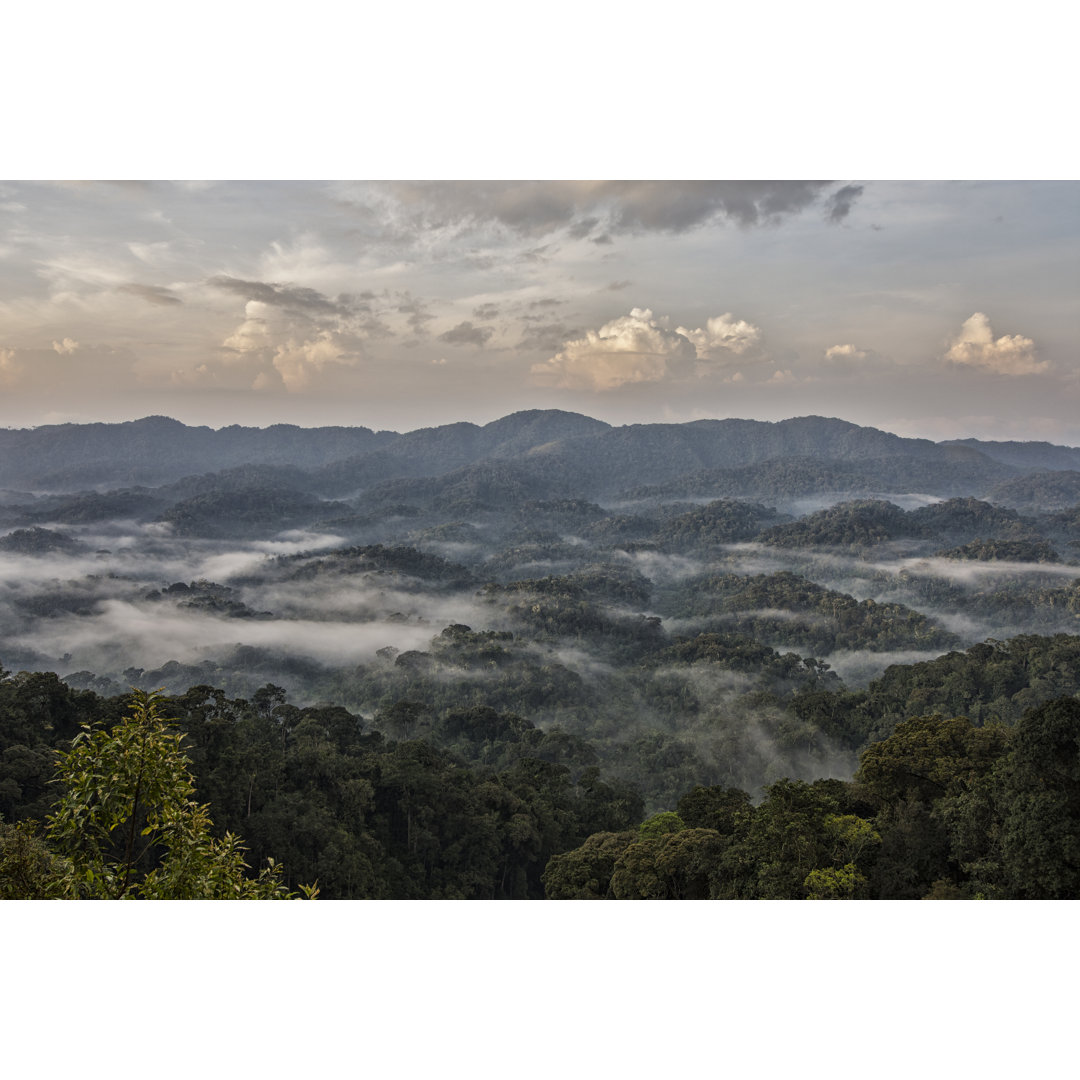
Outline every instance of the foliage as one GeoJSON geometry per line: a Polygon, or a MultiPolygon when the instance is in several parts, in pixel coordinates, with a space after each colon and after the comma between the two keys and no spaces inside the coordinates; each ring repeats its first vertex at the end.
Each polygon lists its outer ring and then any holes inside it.
{"type": "Polygon", "coordinates": [[[40,836],[35,822],[23,821],[11,825],[0,821],[0,900],[38,900],[63,898],[64,892],[62,878],[64,863],[46,845],[40,836]]]}
{"type": "Polygon", "coordinates": [[[685,829],[686,825],[678,814],[669,811],[654,815],[642,823],[639,827],[639,836],[643,839],[655,838],[685,829]]]}
{"type": "Polygon", "coordinates": [[[280,872],[272,862],[254,879],[246,878],[242,844],[231,832],[215,839],[207,806],[196,803],[188,759],[180,748],[181,737],[160,714],[162,700],[158,694],[134,691],[130,713],[109,730],[86,725],[67,752],[61,754],[57,778],[63,790],[47,823],[48,840],[66,861],[61,876],[62,896],[73,899],[284,899],[291,895],[280,883],[280,872]]]}

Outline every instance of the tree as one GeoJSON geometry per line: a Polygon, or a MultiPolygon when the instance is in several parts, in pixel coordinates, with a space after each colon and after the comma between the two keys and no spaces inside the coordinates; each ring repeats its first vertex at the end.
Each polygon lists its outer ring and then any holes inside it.
{"type": "MultiPolygon", "coordinates": [[[[234,834],[214,838],[208,806],[195,802],[190,763],[180,745],[182,738],[161,715],[161,693],[135,690],[128,715],[110,729],[86,724],[68,752],[61,752],[58,778],[63,791],[47,821],[47,839],[61,859],[60,894],[68,899],[284,899],[293,897],[280,882],[281,869],[272,862],[253,879],[245,876],[244,847],[234,834]]],[[[301,887],[306,896],[315,897],[317,887],[301,887]]]]}
{"type": "Polygon", "coordinates": [[[1012,754],[1002,768],[998,800],[1003,815],[1001,850],[1007,896],[1018,899],[1074,899],[1080,895],[1080,700],[1061,697],[1027,713],[1016,727],[1012,754]]]}
{"type": "Polygon", "coordinates": [[[546,898],[550,900],[588,900],[607,899],[611,897],[611,879],[617,860],[627,848],[637,841],[638,837],[633,831],[601,832],[590,835],[579,848],[554,856],[549,860],[542,876],[546,898]]]}
{"type": "Polygon", "coordinates": [[[653,815],[639,826],[639,835],[644,839],[656,838],[666,834],[681,831],[687,827],[677,813],[668,811],[653,815]]]}
{"type": "Polygon", "coordinates": [[[10,825],[0,821],[0,900],[33,900],[62,898],[59,862],[45,845],[36,830],[37,822],[23,821],[10,825]]]}
{"type": "Polygon", "coordinates": [[[850,900],[856,898],[856,892],[866,884],[866,880],[853,863],[848,863],[841,867],[830,867],[815,869],[808,874],[804,882],[804,887],[807,893],[807,899],[816,900],[850,900]]]}
{"type": "Polygon", "coordinates": [[[631,843],[615,860],[609,888],[616,899],[702,900],[717,896],[715,886],[726,841],[712,829],[684,828],[631,843]]]}

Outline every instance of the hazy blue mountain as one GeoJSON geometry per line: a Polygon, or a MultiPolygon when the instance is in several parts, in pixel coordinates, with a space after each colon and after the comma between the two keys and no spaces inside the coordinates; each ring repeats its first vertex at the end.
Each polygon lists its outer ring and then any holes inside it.
{"type": "Polygon", "coordinates": [[[554,409],[518,412],[485,425],[464,422],[400,433],[357,427],[194,428],[161,416],[118,424],[68,424],[0,432],[0,485],[41,492],[179,485],[176,491],[154,493],[169,500],[215,491],[272,487],[339,498],[365,495],[380,504],[390,498],[403,504],[501,508],[534,499],[615,497],[630,492],[663,497],[776,497],[833,491],[855,494],[894,491],[983,496],[999,485],[1031,472],[1074,467],[1080,462],[1080,449],[1037,443],[996,443],[965,440],[942,443],[906,438],[837,419],[812,416],[772,422],[732,419],[615,427],[579,414],[554,409]]]}
{"type": "Polygon", "coordinates": [[[303,428],[291,425],[276,425],[266,428],[227,427],[216,431],[208,427],[191,427],[166,417],[157,416],[116,424],[103,423],[48,425],[32,429],[0,429],[0,482],[17,484],[45,490],[67,490],[98,485],[117,486],[164,483],[195,473],[254,463],[290,465],[311,469],[365,451],[401,436],[360,427],[303,428]]]}
{"type": "Polygon", "coordinates": [[[1005,442],[964,439],[941,444],[970,447],[995,460],[1024,469],[1057,471],[1062,470],[1080,470],[1080,448],[1059,446],[1045,442],[1011,441],[1005,442]]]}

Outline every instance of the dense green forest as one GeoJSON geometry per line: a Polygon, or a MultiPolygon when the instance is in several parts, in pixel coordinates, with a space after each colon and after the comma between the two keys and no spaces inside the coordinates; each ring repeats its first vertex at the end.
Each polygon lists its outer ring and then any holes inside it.
{"type": "Polygon", "coordinates": [[[400,435],[356,429],[192,429],[158,418],[127,425],[63,425],[45,435],[7,431],[6,482],[27,485],[0,494],[0,744],[1,895],[302,896],[316,888],[320,898],[1060,898],[1076,894],[1075,819],[1080,798],[1080,508],[1068,495],[1079,451],[1042,444],[932,444],[816,417],[769,425],[738,420],[615,428],[570,413],[533,413],[400,435]],[[152,819],[138,781],[128,794],[135,808],[91,854],[74,840],[79,813],[121,814],[124,799],[94,803],[76,774],[129,776],[131,762],[87,764],[89,748],[115,753],[152,728],[168,778],[167,815],[152,819]],[[116,847],[124,828],[148,839],[116,847]]]}
{"type": "MultiPolygon", "coordinates": [[[[418,701],[396,701],[370,724],[342,707],[296,707],[272,684],[245,701],[201,685],[169,700],[136,693],[134,714],[159,720],[149,740],[139,737],[128,700],[72,690],[50,673],[23,673],[0,680],[0,708],[5,721],[0,786],[0,893],[5,899],[121,895],[129,888],[149,897],[284,897],[317,888],[325,898],[602,899],[1064,899],[1080,890],[1080,701],[1074,679],[1054,687],[1073,691],[1028,709],[1014,722],[977,723],[940,713],[911,716],[864,749],[852,780],[778,780],[765,786],[761,800],[735,786],[688,784],[670,810],[647,816],[635,785],[608,778],[596,764],[601,749],[558,728],[543,732],[521,717],[484,706],[435,714],[418,701]],[[151,832],[131,884],[113,869],[129,825],[133,834],[140,783],[139,846],[151,832]],[[265,865],[258,878],[243,872],[248,865],[265,865]],[[154,815],[154,793],[167,808],[154,815]]],[[[1061,656],[1062,643],[1034,639],[1003,653],[981,689],[971,676],[982,658],[977,650],[952,664],[984,698],[1007,684],[1013,688],[1049,665],[1080,670],[1075,654],[1061,656]]],[[[925,686],[927,672],[893,668],[890,685],[874,691],[894,704],[925,686]]],[[[854,716],[868,704],[835,694],[812,707],[854,716]]]]}

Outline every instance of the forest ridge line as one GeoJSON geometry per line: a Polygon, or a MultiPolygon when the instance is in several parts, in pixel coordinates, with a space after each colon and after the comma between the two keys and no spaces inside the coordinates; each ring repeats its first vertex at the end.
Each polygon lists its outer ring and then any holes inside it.
{"type": "MultiPolygon", "coordinates": [[[[620,491],[633,484],[660,483],[705,470],[753,467],[780,460],[795,459],[851,465],[903,460],[922,467],[938,465],[956,475],[958,486],[940,494],[973,494],[993,483],[1035,471],[1080,471],[1080,449],[1043,442],[997,442],[969,439],[938,442],[904,437],[839,419],[810,416],[778,421],[728,419],[616,426],[576,413],[552,409],[517,412],[483,425],[464,421],[402,433],[341,426],[306,428],[281,423],[264,428],[235,425],[215,429],[157,416],[116,423],[63,424],[0,431],[0,486],[55,491],[86,487],[168,483],[194,474],[253,465],[331,471],[363,481],[441,475],[494,462],[531,475],[559,476],[561,487],[578,485],[598,493],[620,491]]],[[[887,475],[867,477],[867,483],[888,482],[887,475]]]]}

